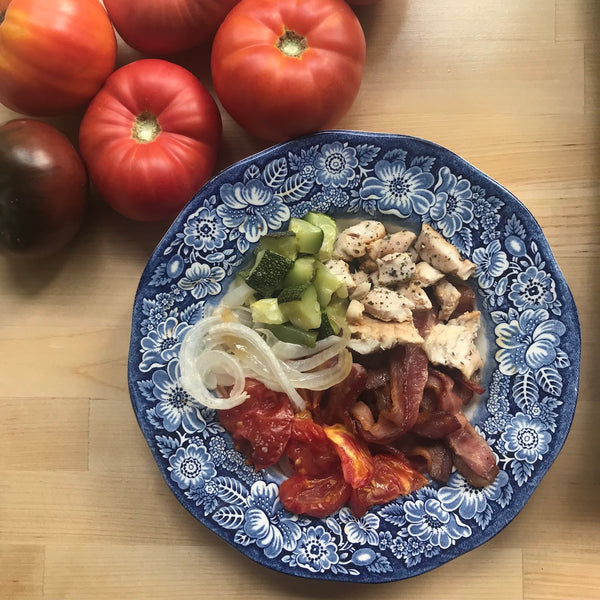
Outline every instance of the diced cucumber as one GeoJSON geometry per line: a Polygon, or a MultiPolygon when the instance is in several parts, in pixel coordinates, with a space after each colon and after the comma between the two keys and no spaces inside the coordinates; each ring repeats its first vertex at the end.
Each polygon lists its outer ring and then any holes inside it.
{"type": "Polygon", "coordinates": [[[324,237],[323,230],[319,227],[301,219],[295,218],[291,218],[288,226],[289,230],[294,232],[296,236],[296,246],[299,253],[308,254],[316,254],[321,247],[324,237]]]}
{"type": "Polygon", "coordinates": [[[316,259],[312,256],[301,256],[296,259],[293,266],[286,276],[284,282],[284,286],[287,287],[301,284],[311,282],[314,276],[316,259]]]}
{"type": "Polygon", "coordinates": [[[325,265],[317,261],[314,279],[314,285],[316,289],[320,307],[325,308],[330,302],[333,294],[341,288],[346,288],[343,277],[332,273],[325,265]]]}
{"type": "Polygon", "coordinates": [[[306,331],[289,323],[285,323],[280,325],[269,325],[267,326],[280,341],[298,344],[309,347],[314,347],[317,339],[317,330],[306,331]]]}
{"type": "Polygon", "coordinates": [[[277,299],[280,304],[289,302],[294,301],[298,301],[302,299],[303,295],[307,288],[311,285],[308,281],[294,286],[290,286],[283,289],[278,295],[277,299]]]}
{"type": "Polygon", "coordinates": [[[292,260],[295,260],[297,256],[297,249],[296,236],[293,231],[288,230],[286,231],[278,232],[265,236],[260,239],[259,246],[265,248],[282,255],[292,260]]]}
{"type": "Polygon", "coordinates": [[[348,299],[342,299],[334,295],[331,300],[330,304],[326,307],[325,311],[327,314],[330,322],[336,334],[338,333],[342,326],[346,321],[346,313],[348,305],[348,299]]]}
{"type": "Polygon", "coordinates": [[[331,335],[335,335],[339,332],[340,328],[338,324],[330,319],[327,311],[323,311],[321,317],[321,324],[318,331],[318,339],[323,339],[331,335]]]}
{"type": "Polygon", "coordinates": [[[319,260],[326,261],[330,259],[333,251],[334,243],[337,237],[338,233],[336,222],[330,217],[322,213],[310,212],[305,215],[304,220],[312,224],[321,228],[324,234],[323,241],[320,248],[317,253],[317,257],[319,260]]]}
{"type": "Polygon", "coordinates": [[[271,296],[275,290],[281,289],[285,277],[294,264],[292,260],[269,249],[265,248],[258,251],[254,265],[246,278],[247,284],[265,296],[271,296]]]}
{"type": "Polygon", "coordinates": [[[311,284],[304,291],[300,300],[285,302],[279,304],[281,310],[284,315],[290,322],[298,327],[306,330],[319,328],[321,321],[321,308],[318,300],[316,288],[311,284]]]}
{"type": "Polygon", "coordinates": [[[276,298],[263,298],[252,303],[250,306],[252,318],[255,323],[276,324],[282,324],[287,320],[283,314],[276,298]]]}

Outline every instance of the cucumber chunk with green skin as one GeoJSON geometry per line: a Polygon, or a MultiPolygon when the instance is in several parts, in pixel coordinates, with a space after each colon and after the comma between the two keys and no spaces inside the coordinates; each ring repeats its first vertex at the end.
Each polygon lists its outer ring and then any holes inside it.
{"type": "Polygon", "coordinates": [[[307,331],[299,328],[289,323],[285,323],[280,325],[267,325],[267,328],[280,340],[284,342],[298,344],[309,347],[314,347],[317,339],[318,330],[307,331]]]}
{"type": "Polygon", "coordinates": [[[324,236],[321,246],[316,255],[319,260],[326,261],[330,259],[332,255],[334,244],[338,234],[338,231],[336,223],[331,217],[322,213],[309,212],[304,216],[304,220],[322,229],[324,236]]]}
{"type": "Polygon", "coordinates": [[[276,232],[262,237],[259,242],[260,247],[265,248],[282,255],[292,260],[296,259],[298,254],[297,247],[296,236],[293,231],[287,230],[289,231],[276,232]]]}
{"type": "Polygon", "coordinates": [[[293,260],[265,248],[258,251],[254,265],[250,271],[246,278],[246,283],[251,287],[259,292],[264,296],[270,296],[277,290],[282,288],[285,277],[294,264],[293,260]]]}
{"type": "Polygon", "coordinates": [[[328,306],[334,293],[342,288],[346,288],[343,277],[333,274],[326,266],[319,262],[316,265],[314,281],[314,285],[316,289],[319,303],[322,308],[328,306]]]}
{"type": "Polygon", "coordinates": [[[294,325],[305,330],[316,329],[320,327],[321,321],[321,308],[317,296],[316,288],[310,283],[304,291],[300,300],[286,302],[284,303],[280,302],[279,307],[286,318],[294,325]]]}
{"type": "Polygon", "coordinates": [[[316,254],[321,247],[324,238],[324,234],[321,228],[302,219],[292,217],[289,222],[288,229],[296,234],[296,246],[299,254],[316,254]]]}
{"type": "Polygon", "coordinates": [[[250,307],[253,321],[256,323],[275,324],[273,325],[282,324],[287,321],[280,308],[276,298],[263,298],[250,304],[250,307]]]}
{"type": "Polygon", "coordinates": [[[293,266],[286,276],[284,282],[284,286],[287,287],[311,282],[315,274],[316,260],[314,256],[301,256],[296,259],[293,266]]]}
{"type": "Polygon", "coordinates": [[[349,303],[347,299],[342,299],[334,295],[329,305],[325,308],[325,312],[327,313],[329,320],[336,333],[337,334],[341,328],[346,322],[346,316],[347,308],[349,303]]]}
{"type": "Polygon", "coordinates": [[[321,324],[319,328],[317,338],[319,339],[323,339],[332,335],[337,335],[340,330],[340,326],[336,322],[331,320],[327,312],[328,311],[323,311],[321,317],[321,324]]]}
{"type": "Polygon", "coordinates": [[[289,302],[294,301],[298,301],[302,299],[304,293],[310,285],[310,282],[306,282],[297,285],[284,288],[278,295],[277,300],[280,304],[289,302]]]}

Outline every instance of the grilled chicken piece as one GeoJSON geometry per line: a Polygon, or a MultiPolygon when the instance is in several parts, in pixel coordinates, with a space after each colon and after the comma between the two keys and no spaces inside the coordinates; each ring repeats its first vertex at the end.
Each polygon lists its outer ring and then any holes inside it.
{"type": "Polygon", "coordinates": [[[455,286],[446,279],[441,279],[433,288],[435,296],[440,306],[440,311],[438,315],[438,318],[443,321],[448,321],[458,306],[461,298],[461,293],[455,286]]]}
{"type": "Polygon", "coordinates": [[[364,305],[359,301],[355,299],[352,299],[349,304],[346,311],[346,319],[348,323],[358,323],[362,320],[364,311],[364,305]]]}
{"type": "Polygon", "coordinates": [[[442,237],[443,236],[429,225],[425,223],[422,226],[422,230],[414,246],[422,259],[438,270],[448,274],[454,274],[466,281],[475,271],[477,265],[466,259],[462,259],[456,247],[442,237]]]}
{"type": "Polygon", "coordinates": [[[410,280],[415,272],[415,265],[412,259],[408,253],[403,253],[392,253],[376,259],[378,270],[378,280],[381,285],[392,286],[410,280]]]}
{"type": "Polygon", "coordinates": [[[370,220],[365,220],[342,231],[337,238],[333,249],[332,258],[350,261],[365,256],[369,246],[378,240],[384,237],[386,233],[384,225],[378,221],[370,220]]]}
{"type": "Polygon", "coordinates": [[[383,321],[395,321],[402,322],[412,319],[412,313],[411,311],[414,307],[414,303],[393,290],[385,287],[378,286],[372,288],[363,300],[366,312],[372,316],[383,321]]]}
{"type": "Polygon", "coordinates": [[[412,280],[395,287],[395,289],[398,293],[412,302],[416,310],[428,310],[432,308],[432,304],[430,298],[417,280],[412,280]]]}
{"type": "Polygon", "coordinates": [[[466,380],[470,380],[473,376],[483,365],[483,360],[474,343],[480,324],[480,311],[472,311],[450,320],[446,323],[439,323],[432,327],[425,339],[423,347],[431,363],[455,368],[463,374],[466,380]]]}
{"type": "Polygon", "coordinates": [[[414,232],[407,230],[403,230],[390,234],[388,234],[372,243],[368,248],[367,255],[370,259],[375,260],[389,254],[396,253],[402,253],[407,252],[417,237],[414,232]]]}
{"type": "Polygon", "coordinates": [[[418,281],[419,281],[422,287],[428,287],[438,282],[444,277],[444,273],[434,268],[428,263],[424,261],[418,261],[415,266],[415,272],[413,278],[418,281]]]}
{"type": "Polygon", "coordinates": [[[410,344],[423,344],[423,339],[411,320],[407,320],[402,323],[393,321],[386,322],[364,315],[359,323],[349,323],[349,327],[351,334],[351,338],[349,342],[349,348],[361,354],[368,354],[382,350],[388,349],[397,345],[410,344]]]}

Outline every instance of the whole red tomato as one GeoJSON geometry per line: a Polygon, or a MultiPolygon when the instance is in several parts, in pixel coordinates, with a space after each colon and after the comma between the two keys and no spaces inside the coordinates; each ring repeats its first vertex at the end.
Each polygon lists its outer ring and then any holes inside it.
{"type": "Polygon", "coordinates": [[[0,128],[0,250],[16,256],[42,256],[54,252],[70,241],[78,230],[83,218],[88,191],[86,170],[80,157],[70,142],[60,131],[45,123],[30,119],[11,120],[0,128]]]}
{"type": "Polygon", "coordinates": [[[115,34],[106,12],[98,0],[0,0],[0,102],[18,112],[39,116],[59,114],[82,105],[91,99],[114,68],[117,48],[115,34]]]}
{"type": "Polygon", "coordinates": [[[240,0],[152,0],[103,0],[111,20],[121,36],[131,47],[148,54],[169,54],[185,50],[211,40],[220,24],[228,12],[240,0]]]}
{"type": "Polygon", "coordinates": [[[220,26],[213,43],[211,62],[212,75],[216,93],[225,108],[242,127],[255,136],[273,141],[280,141],[333,126],[349,109],[360,88],[366,52],[365,38],[359,20],[344,0],[242,0],[231,11],[220,26]]]}
{"type": "Polygon", "coordinates": [[[79,133],[80,149],[89,170],[92,181],[107,203],[120,213],[132,219],[146,221],[173,218],[213,173],[222,130],[221,118],[216,103],[198,79],[183,67],[161,59],[142,59],[124,66],[114,72],[90,104],[82,120],[79,133]]]}

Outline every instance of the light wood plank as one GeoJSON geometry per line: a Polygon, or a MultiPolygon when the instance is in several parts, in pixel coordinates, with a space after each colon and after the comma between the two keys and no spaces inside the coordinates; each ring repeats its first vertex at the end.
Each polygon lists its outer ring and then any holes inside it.
{"type": "Polygon", "coordinates": [[[19,398],[0,398],[0,413],[2,417],[2,435],[0,435],[0,471],[5,470],[17,471],[64,470],[84,471],[88,468],[88,439],[89,434],[88,421],[89,405],[86,399],[43,398],[39,399],[19,398]]]}
{"type": "Polygon", "coordinates": [[[392,600],[400,597],[446,598],[450,600],[474,600],[496,593],[494,577],[502,577],[504,597],[518,600],[522,598],[522,581],[520,576],[522,560],[520,551],[511,549],[503,550],[479,549],[434,571],[410,580],[373,586],[361,586],[310,581],[275,572],[261,566],[257,566],[225,544],[217,543],[207,547],[170,545],[168,552],[160,552],[155,546],[52,545],[47,548],[44,584],[46,600],[79,600],[84,594],[87,599],[123,597],[134,599],[167,597],[173,600],[189,598],[191,593],[200,594],[202,598],[247,598],[251,600],[260,600],[266,597],[298,599],[347,596],[362,600],[392,600]],[[232,579],[222,576],[224,564],[236,570],[238,577],[232,579]],[[68,578],[70,572],[78,573],[78,578],[68,578]]]}
{"type": "Polygon", "coordinates": [[[89,442],[90,446],[90,457],[89,468],[91,472],[101,474],[120,474],[124,472],[146,473],[154,478],[157,468],[148,446],[138,425],[131,403],[128,398],[112,399],[95,400],[91,401],[89,442]],[[115,451],[119,452],[119,460],[115,462],[115,451]]]}
{"type": "Polygon", "coordinates": [[[583,552],[576,550],[566,551],[562,548],[541,548],[524,553],[524,589],[527,598],[531,600],[598,600],[600,596],[600,571],[597,567],[600,563],[600,554],[597,547],[593,550],[583,552]],[[560,560],[562,568],[560,573],[550,573],[549,563],[560,560]],[[579,577],[574,578],[568,575],[568,571],[578,573],[579,577]]]}
{"type": "Polygon", "coordinates": [[[373,115],[440,114],[517,114],[521,115],[583,112],[583,42],[515,42],[462,40],[460,45],[442,39],[433,41],[425,47],[416,45],[392,32],[386,41],[391,46],[390,51],[401,59],[383,66],[373,63],[387,59],[380,56],[373,58],[365,72],[366,85],[353,110],[373,115]],[[388,83],[393,78],[402,85],[392,86],[388,83]],[[364,92],[367,88],[375,91],[368,95],[364,92]]]}
{"type": "Polygon", "coordinates": [[[43,596],[44,554],[44,547],[40,545],[12,544],[7,544],[2,540],[0,544],[0,596],[7,600],[42,600],[43,596]]]}
{"type": "Polygon", "coordinates": [[[596,0],[556,0],[556,36],[558,40],[596,40],[600,39],[599,31],[600,19],[600,6],[596,0]]]}

